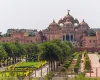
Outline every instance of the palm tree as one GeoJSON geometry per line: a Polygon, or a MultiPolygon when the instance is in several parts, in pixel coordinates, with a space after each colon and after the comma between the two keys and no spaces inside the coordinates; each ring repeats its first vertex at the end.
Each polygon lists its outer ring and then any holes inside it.
{"type": "Polygon", "coordinates": [[[37,58],[38,54],[38,51],[39,53],[38,47],[36,43],[30,43],[25,45],[26,53],[26,63],[28,59],[28,61],[31,60],[29,61],[34,61],[34,59],[33,59],[34,57],[36,61],[38,57],[37,58]]]}
{"type": "MultiPolygon", "coordinates": [[[[10,51],[9,45],[12,43],[4,43],[2,44],[5,50],[8,54],[7,61],[7,65],[9,65],[9,61],[11,61],[11,53],[10,55],[11,49],[10,51]]],[[[11,62],[10,63],[11,65],[11,62]]]]}
{"type": "Polygon", "coordinates": [[[51,71],[52,69],[52,65],[54,62],[55,61],[59,61],[60,60],[62,55],[61,56],[62,51],[61,51],[60,47],[57,46],[57,45],[50,42],[44,42],[46,43],[42,43],[40,46],[40,58],[41,60],[45,60],[48,61],[49,65],[49,71],[50,69],[50,63],[51,65],[51,71]]]}
{"type": "Polygon", "coordinates": [[[20,57],[20,62],[21,60],[23,55],[25,55],[26,51],[24,47],[25,46],[17,42],[15,42],[15,44],[17,48],[16,57],[20,57]]]}
{"type": "MultiPolygon", "coordinates": [[[[5,50],[8,54],[8,59],[10,56],[10,61],[12,57],[14,59],[12,60],[14,64],[16,61],[16,56],[18,52],[18,50],[17,46],[13,43],[6,43],[2,46],[4,46],[5,50]]],[[[7,62],[8,62],[8,61],[7,60],[7,62]]]]}

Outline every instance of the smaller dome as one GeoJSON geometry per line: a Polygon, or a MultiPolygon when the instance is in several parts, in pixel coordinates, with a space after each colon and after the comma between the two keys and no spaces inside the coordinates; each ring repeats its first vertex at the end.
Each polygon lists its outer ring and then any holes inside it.
{"type": "Polygon", "coordinates": [[[58,22],[58,24],[63,23],[63,19],[61,18],[58,22]]]}
{"type": "Polygon", "coordinates": [[[53,22],[48,26],[53,26],[58,25],[55,21],[54,19],[53,22]]]}
{"type": "Polygon", "coordinates": [[[53,26],[51,27],[59,26],[55,21],[54,19],[53,22],[48,26],[50,27],[53,26]]]}
{"type": "Polygon", "coordinates": [[[64,24],[65,26],[68,25],[73,26],[72,22],[65,22],[64,24]]]}
{"type": "Polygon", "coordinates": [[[88,26],[88,25],[84,20],[83,18],[83,21],[78,25],[83,26],[88,26]]]}

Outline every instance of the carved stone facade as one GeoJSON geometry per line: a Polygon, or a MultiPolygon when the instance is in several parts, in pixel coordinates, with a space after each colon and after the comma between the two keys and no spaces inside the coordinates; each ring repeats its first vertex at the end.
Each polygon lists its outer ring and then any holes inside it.
{"type": "Polygon", "coordinates": [[[83,42],[82,46],[85,47],[91,47],[89,48],[95,47],[99,47],[100,49],[100,31],[97,31],[96,34],[96,36],[84,36],[83,38],[83,42]]]}
{"type": "Polygon", "coordinates": [[[0,42],[5,42],[3,43],[8,42],[18,42],[22,44],[25,44],[33,42],[39,43],[40,42],[40,38],[39,35],[38,35],[34,37],[30,37],[29,38],[28,33],[24,32],[19,32],[21,31],[17,32],[12,32],[10,37],[0,37],[0,42]]]}
{"type": "Polygon", "coordinates": [[[88,24],[83,20],[80,24],[78,20],[73,18],[69,13],[68,11],[68,14],[63,18],[58,21],[58,23],[56,23],[53,19],[53,22],[49,25],[47,29],[43,30],[42,29],[43,34],[47,37],[48,41],[51,40],[57,39],[65,41],[63,40],[67,40],[73,42],[81,42],[82,38],[82,37],[87,35],[89,30],[89,28],[88,24]]]}
{"type": "Polygon", "coordinates": [[[66,40],[71,42],[76,43],[80,46],[85,47],[100,47],[100,31],[98,31],[96,32],[96,36],[88,36],[88,32],[90,28],[87,23],[83,20],[81,23],[76,19],[73,18],[73,16],[71,16],[69,12],[68,13],[65,17],[61,19],[57,22],[56,23],[54,19],[53,22],[49,24],[49,26],[45,29],[41,31],[40,31],[33,37],[29,37],[27,32],[26,31],[24,32],[22,31],[12,32],[10,37],[0,37],[0,42],[15,42],[17,41],[23,44],[26,44],[32,42],[40,43],[46,41],[54,40],[57,39],[61,40],[66,41],[66,40]]]}

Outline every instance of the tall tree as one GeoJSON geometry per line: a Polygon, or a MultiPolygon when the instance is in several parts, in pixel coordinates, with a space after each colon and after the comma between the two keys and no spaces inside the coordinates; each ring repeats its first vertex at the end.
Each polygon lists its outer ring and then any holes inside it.
{"type": "Polygon", "coordinates": [[[46,42],[40,45],[40,59],[43,60],[47,60],[49,63],[49,71],[50,69],[50,63],[51,65],[51,71],[52,69],[52,63],[55,61],[59,61],[61,59],[61,55],[62,51],[61,51],[60,47],[57,46],[57,45],[50,42],[46,42]]]}
{"type": "Polygon", "coordinates": [[[1,60],[5,60],[7,57],[8,56],[6,51],[4,49],[2,45],[0,45],[0,67],[1,65],[1,60]]]}
{"type": "Polygon", "coordinates": [[[90,29],[88,33],[89,36],[96,36],[96,32],[92,29],[90,29]]]}

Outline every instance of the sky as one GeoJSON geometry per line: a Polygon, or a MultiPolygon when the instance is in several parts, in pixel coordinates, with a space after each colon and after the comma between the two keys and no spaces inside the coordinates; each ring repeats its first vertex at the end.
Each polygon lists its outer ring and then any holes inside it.
{"type": "Polygon", "coordinates": [[[67,15],[68,11],[67,12],[68,8],[70,11],[70,15],[71,15],[79,20],[79,22],[82,22],[83,18],[85,20],[91,28],[99,28],[100,26],[100,0],[0,0],[0,32],[6,33],[7,29],[11,28],[18,29],[16,28],[23,29],[34,29],[41,30],[47,28],[49,25],[53,20],[53,18],[56,22],[60,19],[67,15]]]}

